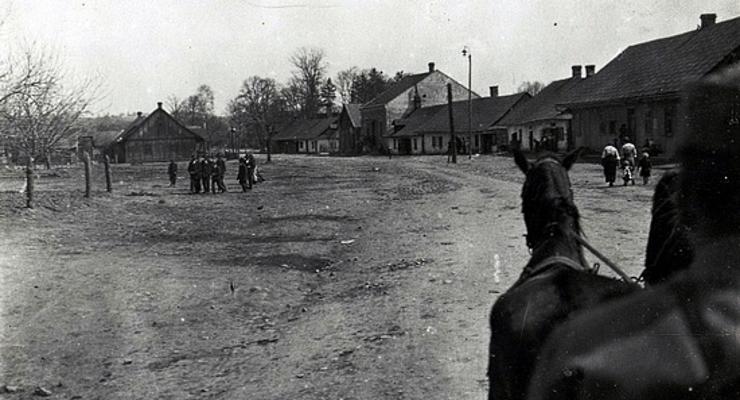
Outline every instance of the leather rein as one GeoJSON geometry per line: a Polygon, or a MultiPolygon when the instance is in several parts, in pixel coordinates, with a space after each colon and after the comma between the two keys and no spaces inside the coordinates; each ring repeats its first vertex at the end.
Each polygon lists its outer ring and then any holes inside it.
{"type": "MultiPolygon", "coordinates": [[[[592,268],[585,266],[569,257],[557,255],[547,257],[538,263],[533,267],[527,269],[529,277],[535,276],[545,270],[550,266],[556,264],[561,264],[569,267],[575,270],[596,273],[598,272],[598,267],[592,268]]],[[[567,235],[572,235],[577,242],[602,261],[619,276],[625,282],[640,289],[642,287],[631,278],[619,267],[596,249],[583,238],[579,235],[573,235],[570,233],[564,233],[567,235]]],[[[527,238],[527,245],[531,253],[534,250],[527,238]]],[[[546,226],[546,230],[555,224],[551,223],[546,226]]]]}

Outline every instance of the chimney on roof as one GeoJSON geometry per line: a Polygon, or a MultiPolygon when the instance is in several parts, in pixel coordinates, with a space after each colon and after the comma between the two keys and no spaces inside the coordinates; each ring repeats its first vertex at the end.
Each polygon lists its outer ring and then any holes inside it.
{"type": "Polygon", "coordinates": [[[499,87],[496,85],[489,87],[490,95],[490,97],[498,97],[498,91],[499,87]]]}
{"type": "Polygon", "coordinates": [[[143,113],[140,111],[138,111],[137,114],[137,118],[140,118],[141,117],[143,113]]]}
{"type": "Polygon", "coordinates": [[[589,77],[595,74],[595,65],[585,65],[585,69],[586,77],[589,77]]]}
{"type": "Polygon", "coordinates": [[[572,68],[572,78],[582,78],[582,74],[581,72],[582,68],[581,65],[574,65],[570,68],[572,68]]]}
{"type": "Polygon", "coordinates": [[[715,24],[717,15],[714,13],[709,13],[707,14],[701,14],[700,17],[701,23],[701,27],[702,29],[715,24]]]}
{"type": "Polygon", "coordinates": [[[435,71],[435,63],[433,62],[429,62],[428,65],[429,71],[430,73],[435,71]]]}
{"type": "Polygon", "coordinates": [[[157,102],[157,106],[159,110],[160,109],[162,108],[162,104],[164,103],[160,102],[157,102]]]}

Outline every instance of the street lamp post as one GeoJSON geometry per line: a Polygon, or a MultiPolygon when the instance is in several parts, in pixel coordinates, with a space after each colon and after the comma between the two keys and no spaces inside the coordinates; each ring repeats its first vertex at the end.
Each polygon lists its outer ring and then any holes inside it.
{"type": "Polygon", "coordinates": [[[466,45],[462,51],[463,57],[467,56],[468,60],[468,145],[469,159],[472,159],[472,148],[473,144],[472,127],[472,61],[472,55],[468,47],[466,45]]]}

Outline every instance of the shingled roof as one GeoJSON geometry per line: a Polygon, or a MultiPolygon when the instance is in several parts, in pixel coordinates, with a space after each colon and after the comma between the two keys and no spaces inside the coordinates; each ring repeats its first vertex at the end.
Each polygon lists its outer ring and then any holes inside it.
{"type": "MultiPolygon", "coordinates": [[[[519,93],[513,95],[472,99],[471,123],[473,132],[480,132],[487,131],[509,112],[522,102],[526,102],[531,96],[526,93],[519,93]]],[[[449,113],[447,104],[421,108],[415,111],[407,118],[396,121],[396,125],[403,125],[402,129],[390,135],[392,137],[416,136],[422,134],[449,133],[449,113]]],[[[458,132],[467,132],[468,104],[467,100],[452,102],[454,124],[458,132]]]]}
{"type": "Polygon", "coordinates": [[[723,62],[729,55],[740,50],[740,17],[700,28],[696,30],[631,46],[626,49],[596,74],[586,79],[572,95],[563,100],[564,104],[572,105],[648,97],[674,96],[688,83],[706,75],[723,62]]]}
{"type": "Polygon", "coordinates": [[[558,119],[567,119],[562,112],[562,108],[557,106],[575,89],[584,81],[577,77],[554,81],[548,85],[532,98],[514,109],[498,122],[497,125],[503,126],[522,125],[538,121],[558,119]]]}
{"type": "Polygon", "coordinates": [[[418,74],[410,75],[404,77],[399,81],[362,106],[363,107],[367,107],[377,105],[384,105],[397,97],[407,90],[413,87],[428,76],[434,72],[427,72],[418,74]]]}
{"type": "Polygon", "coordinates": [[[300,119],[295,120],[281,131],[276,134],[273,140],[278,141],[309,140],[318,138],[322,135],[331,127],[332,123],[336,122],[336,118],[319,118],[315,119],[302,120],[300,119]]]}

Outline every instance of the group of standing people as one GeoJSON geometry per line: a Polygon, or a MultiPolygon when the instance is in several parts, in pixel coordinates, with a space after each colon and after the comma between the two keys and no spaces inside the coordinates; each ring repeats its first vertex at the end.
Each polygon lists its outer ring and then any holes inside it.
{"type": "MultiPolygon", "coordinates": [[[[228,192],[224,179],[226,171],[226,163],[221,154],[218,154],[215,159],[211,156],[202,155],[196,156],[194,154],[188,164],[188,171],[190,178],[190,193],[194,194],[201,193],[221,193],[228,192]]],[[[252,188],[257,179],[263,180],[257,171],[255,158],[250,152],[246,156],[240,157],[237,180],[244,192],[252,188]]],[[[168,174],[170,182],[170,187],[174,187],[176,183],[178,167],[174,160],[170,160],[168,168],[168,174]]]]}
{"type": "Polygon", "coordinates": [[[648,185],[651,174],[652,166],[649,153],[644,150],[638,162],[637,157],[637,149],[627,136],[621,148],[621,158],[620,152],[615,145],[610,143],[606,145],[602,152],[601,159],[604,170],[605,179],[609,186],[613,186],[615,180],[618,167],[622,167],[624,184],[625,186],[629,183],[635,184],[634,176],[638,171],[643,180],[643,184],[648,185]]]}
{"type": "Polygon", "coordinates": [[[195,194],[200,193],[216,193],[217,191],[220,193],[227,192],[228,190],[224,182],[224,178],[226,170],[226,162],[220,154],[215,159],[211,156],[200,155],[199,157],[193,156],[188,164],[188,172],[190,176],[190,192],[195,194]]]}

